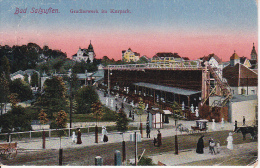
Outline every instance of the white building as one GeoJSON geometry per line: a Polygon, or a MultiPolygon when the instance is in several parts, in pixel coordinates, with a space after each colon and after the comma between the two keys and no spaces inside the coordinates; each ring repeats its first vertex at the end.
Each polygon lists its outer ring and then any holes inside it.
{"type": "Polygon", "coordinates": [[[72,60],[79,62],[83,60],[83,61],[87,62],[89,59],[90,63],[92,63],[96,55],[95,54],[93,47],[90,40],[90,43],[88,47],[88,49],[83,49],[79,48],[79,49],[76,54],[75,53],[72,57],[72,60]]]}

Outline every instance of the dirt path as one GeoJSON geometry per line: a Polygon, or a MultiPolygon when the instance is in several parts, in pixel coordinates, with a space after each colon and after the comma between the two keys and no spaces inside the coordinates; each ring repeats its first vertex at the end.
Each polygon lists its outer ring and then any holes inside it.
{"type": "MultiPolygon", "coordinates": [[[[94,165],[95,157],[100,155],[103,159],[103,165],[114,165],[114,154],[115,150],[119,150],[122,154],[122,143],[100,144],[101,145],[95,146],[90,146],[81,148],[65,149],[63,151],[63,165],[70,165],[85,166],[94,165]]],[[[40,166],[47,165],[52,165],[50,166],[58,165],[58,150],[44,150],[40,151],[23,152],[18,154],[16,158],[11,160],[1,160],[0,162],[5,165],[36,165],[40,166]]],[[[155,155],[166,152],[174,151],[175,147],[174,143],[175,141],[174,137],[163,137],[162,141],[163,145],[160,147],[154,147],[152,140],[143,141],[138,143],[138,155],[141,155],[142,151],[146,148],[145,156],[155,155]]],[[[179,150],[185,150],[193,148],[196,148],[196,144],[198,139],[203,133],[198,133],[196,134],[188,135],[184,135],[178,136],[179,150]]],[[[208,141],[209,137],[213,137],[215,140],[219,140],[222,145],[226,145],[226,139],[228,135],[229,131],[221,131],[217,132],[204,133],[205,136],[204,141],[205,146],[208,146],[208,141]]],[[[134,151],[135,147],[133,142],[126,142],[127,159],[134,159],[134,151]]],[[[242,134],[238,133],[233,136],[234,140],[233,143],[236,144],[251,142],[249,134],[247,136],[247,140],[245,141],[242,140],[242,134]]]]}

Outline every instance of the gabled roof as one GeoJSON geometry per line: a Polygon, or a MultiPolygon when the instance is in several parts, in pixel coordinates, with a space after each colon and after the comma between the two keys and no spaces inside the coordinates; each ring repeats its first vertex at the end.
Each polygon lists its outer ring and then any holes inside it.
{"type": "Polygon", "coordinates": [[[230,65],[223,68],[223,77],[227,79],[228,84],[232,87],[245,86],[257,86],[258,84],[258,74],[254,71],[248,68],[242,64],[239,63],[234,66],[230,66],[230,65]]]}
{"type": "Polygon", "coordinates": [[[208,61],[212,58],[213,58],[219,63],[223,62],[222,61],[218,56],[213,53],[211,54],[210,54],[207,56],[202,57],[200,58],[203,62],[208,61]]]}
{"type": "Polygon", "coordinates": [[[240,58],[240,63],[243,64],[244,64],[244,63],[247,59],[247,57],[243,57],[245,56],[241,57],[240,58]]]}

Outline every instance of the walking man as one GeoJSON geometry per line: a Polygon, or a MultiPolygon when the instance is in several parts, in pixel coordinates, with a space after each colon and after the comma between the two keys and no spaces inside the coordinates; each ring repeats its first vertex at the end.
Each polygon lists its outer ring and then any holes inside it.
{"type": "Polygon", "coordinates": [[[150,138],[150,130],[149,123],[147,123],[146,128],[147,138],[150,138]]]}

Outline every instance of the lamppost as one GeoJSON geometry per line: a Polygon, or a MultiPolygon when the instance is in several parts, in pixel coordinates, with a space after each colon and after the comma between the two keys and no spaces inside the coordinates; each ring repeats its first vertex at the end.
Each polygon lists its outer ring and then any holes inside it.
{"type": "Polygon", "coordinates": [[[72,102],[72,78],[71,73],[69,78],[70,86],[70,100],[69,98],[70,102],[70,125],[69,134],[71,135],[72,121],[72,105],[73,107],[72,102]]]}

